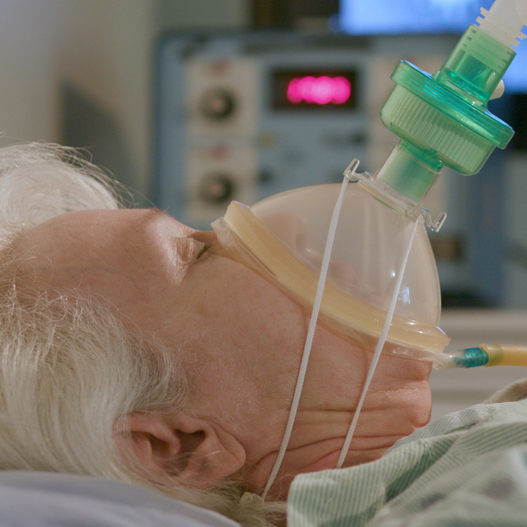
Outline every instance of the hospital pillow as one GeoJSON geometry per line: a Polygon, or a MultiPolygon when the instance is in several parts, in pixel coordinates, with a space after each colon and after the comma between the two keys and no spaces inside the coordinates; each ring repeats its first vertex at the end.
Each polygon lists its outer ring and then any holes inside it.
{"type": "Polygon", "coordinates": [[[65,526],[86,527],[144,527],[152,524],[158,527],[239,527],[238,524],[216,513],[174,500],[152,491],[120,482],[90,477],[41,472],[19,471],[0,471],[0,526],[5,527],[50,527],[65,526]]]}

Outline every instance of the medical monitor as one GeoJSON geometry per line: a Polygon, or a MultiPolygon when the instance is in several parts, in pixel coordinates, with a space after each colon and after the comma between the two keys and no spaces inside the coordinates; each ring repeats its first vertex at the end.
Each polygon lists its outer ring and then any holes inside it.
{"type": "Polygon", "coordinates": [[[480,14],[480,6],[489,9],[494,0],[345,0],[341,0],[340,4],[339,25],[342,31],[356,35],[449,33],[462,33],[468,25],[472,24],[480,14]]]}
{"type": "MultiPolygon", "coordinates": [[[[338,27],[341,32],[352,35],[369,35],[373,36],[392,35],[407,35],[410,39],[413,35],[434,34],[462,34],[470,24],[474,24],[480,13],[480,8],[489,9],[495,0],[340,0],[340,5],[338,19],[338,27]]],[[[527,41],[523,41],[518,48],[518,55],[504,77],[507,92],[527,92],[527,45],[527,41]]]]}

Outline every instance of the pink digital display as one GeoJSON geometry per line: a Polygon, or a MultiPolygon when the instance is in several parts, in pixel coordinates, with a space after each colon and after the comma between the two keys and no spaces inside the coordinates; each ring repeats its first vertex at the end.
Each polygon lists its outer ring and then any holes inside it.
{"type": "Polygon", "coordinates": [[[340,76],[335,77],[325,76],[316,77],[312,76],[306,76],[304,77],[294,77],[289,83],[287,89],[287,99],[293,104],[298,104],[304,102],[310,104],[324,105],[331,104],[344,104],[350,99],[352,86],[350,82],[346,77],[340,76]]]}
{"type": "Polygon", "coordinates": [[[275,109],[344,109],[356,108],[356,70],[332,70],[328,69],[296,70],[280,70],[273,71],[273,97],[272,104],[275,109]]]}

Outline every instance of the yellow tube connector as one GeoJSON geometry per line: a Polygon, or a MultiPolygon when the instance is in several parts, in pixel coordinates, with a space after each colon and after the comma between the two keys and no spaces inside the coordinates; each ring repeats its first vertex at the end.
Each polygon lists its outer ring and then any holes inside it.
{"type": "Polygon", "coordinates": [[[478,346],[488,354],[488,362],[486,366],[504,365],[509,366],[527,366],[527,346],[504,345],[492,344],[481,344],[478,346]]]}

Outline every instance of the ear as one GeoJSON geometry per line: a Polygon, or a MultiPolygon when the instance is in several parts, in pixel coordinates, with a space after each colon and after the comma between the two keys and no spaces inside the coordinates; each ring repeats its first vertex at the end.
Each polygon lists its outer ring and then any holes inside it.
{"type": "Polygon", "coordinates": [[[147,413],[139,413],[133,414],[119,421],[114,430],[116,439],[121,447],[132,452],[142,465],[155,472],[161,472],[172,476],[180,482],[190,482],[202,488],[209,487],[240,470],[245,463],[246,451],[235,437],[213,423],[180,412],[169,417],[147,413]]]}

